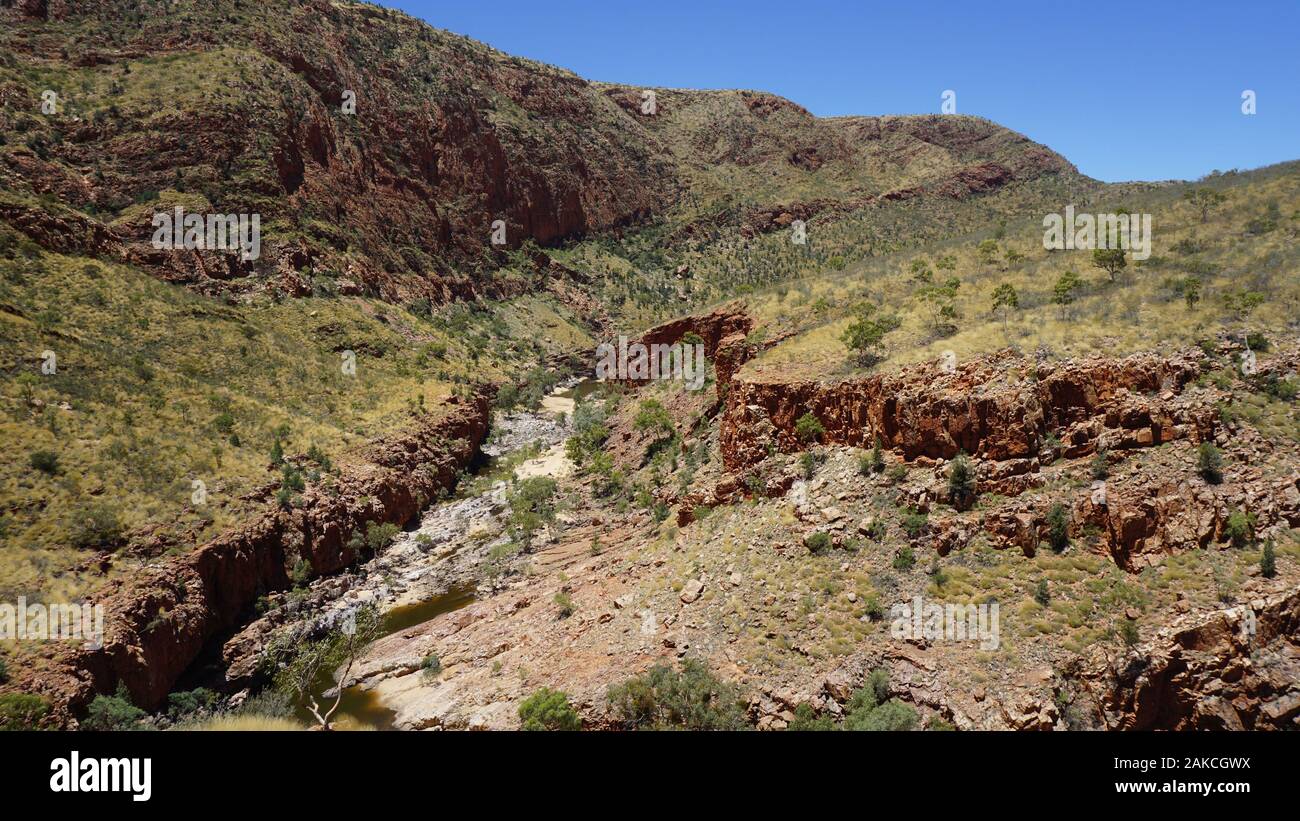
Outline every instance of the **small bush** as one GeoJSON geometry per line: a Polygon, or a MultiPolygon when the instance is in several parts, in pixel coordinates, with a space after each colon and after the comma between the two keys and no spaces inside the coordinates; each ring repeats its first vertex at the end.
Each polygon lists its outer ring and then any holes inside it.
{"type": "Polygon", "coordinates": [[[915,729],[919,719],[917,713],[913,708],[897,699],[891,699],[866,713],[856,712],[845,717],[844,729],[854,731],[897,732],[915,729]]]}
{"type": "Polygon", "coordinates": [[[886,469],[886,463],[884,459],[881,438],[876,436],[873,447],[869,454],[864,455],[859,458],[858,467],[859,473],[864,476],[881,473],[886,469]]]}
{"type": "Polygon", "coordinates": [[[800,441],[807,442],[818,440],[825,432],[824,428],[816,416],[810,412],[801,416],[796,422],[795,431],[800,441]]]}
{"type": "Polygon", "coordinates": [[[1035,591],[1034,598],[1039,605],[1046,607],[1050,604],[1050,595],[1048,582],[1045,578],[1039,580],[1035,591]]]}
{"type": "Polygon", "coordinates": [[[290,576],[293,588],[298,589],[306,588],[310,583],[312,576],[312,566],[309,561],[301,557],[296,560],[290,576]]]}
{"type": "Polygon", "coordinates": [[[1275,374],[1270,374],[1263,384],[1263,389],[1265,393],[1280,401],[1287,402],[1293,401],[1300,392],[1300,385],[1294,380],[1283,378],[1278,378],[1275,374]]]}
{"type": "Polygon", "coordinates": [[[1260,574],[1265,578],[1272,578],[1276,576],[1276,567],[1275,550],[1273,541],[1269,540],[1264,545],[1260,561],[1260,574]]]}
{"type": "Polygon", "coordinates": [[[941,588],[947,583],[948,577],[940,564],[937,556],[936,556],[928,572],[928,574],[935,585],[941,588]]]}
{"type": "Polygon", "coordinates": [[[365,545],[371,553],[376,555],[391,543],[401,531],[400,527],[392,523],[371,522],[367,528],[365,538],[365,545]]]}
{"type": "Polygon", "coordinates": [[[1106,451],[1102,450],[1098,450],[1094,456],[1090,467],[1092,478],[1096,480],[1103,480],[1109,477],[1109,466],[1106,451]]]}
{"type": "Polygon", "coordinates": [[[549,477],[531,477],[517,483],[508,496],[508,501],[511,511],[508,521],[508,526],[511,532],[518,540],[526,542],[543,524],[554,520],[555,511],[553,499],[557,486],[555,480],[549,477]]]}
{"type": "Polygon", "coordinates": [[[49,704],[44,698],[35,695],[19,693],[0,694],[0,731],[19,731],[37,729],[40,723],[49,712],[49,704]]]}
{"type": "Polygon", "coordinates": [[[87,717],[82,723],[83,728],[90,730],[117,731],[138,729],[140,723],[146,716],[145,712],[133,704],[124,684],[120,684],[114,696],[99,695],[91,702],[87,717]]]}
{"type": "Polygon", "coordinates": [[[1217,484],[1222,481],[1222,455],[1218,448],[1211,443],[1205,442],[1198,447],[1198,472],[1208,483],[1217,484]]]}
{"type": "Polygon", "coordinates": [[[1070,545],[1069,530],[1069,515],[1064,504],[1059,502],[1052,505],[1047,516],[1048,532],[1048,541],[1053,550],[1059,553],[1065,550],[1070,545]]]}
{"type": "Polygon", "coordinates": [[[948,489],[949,499],[952,505],[959,510],[966,510],[973,504],[977,496],[974,472],[967,458],[964,453],[958,453],[950,465],[948,475],[948,489]]]}
{"type": "Polygon", "coordinates": [[[285,464],[282,469],[281,482],[281,488],[293,492],[300,492],[304,491],[306,486],[304,477],[302,473],[296,466],[289,464],[285,464]]]}
{"type": "Polygon", "coordinates": [[[786,729],[790,731],[802,732],[817,731],[833,731],[835,727],[834,720],[828,715],[817,716],[810,705],[806,703],[801,703],[794,709],[794,720],[789,723],[786,729]]]}
{"type": "Polygon", "coordinates": [[[1136,621],[1128,618],[1124,618],[1120,621],[1119,628],[1119,634],[1121,639],[1126,646],[1131,647],[1135,646],[1138,642],[1140,637],[1138,627],[1136,621]]]}
{"type": "Polygon", "coordinates": [[[913,550],[910,546],[903,546],[897,552],[893,560],[892,565],[895,570],[904,571],[910,570],[915,564],[915,554],[913,550]]]}
{"type": "Polygon", "coordinates": [[[607,698],[618,721],[628,729],[658,729],[733,730],[748,728],[745,703],[735,685],[720,680],[713,675],[704,663],[694,659],[685,659],[679,672],[664,665],[655,665],[644,675],[608,689],[607,698]]]}
{"type": "Polygon", "coordinates": [[[247,716],[256,716],[268,718],[291,718],[295,713],[295,708],[291,696],[285,693],[272,689],[267,689],[247,699],[236,711],[236,715],[247,716]]]}
{"type": "Polygon", "coordinates": [[[522,722],[521,730],[529,731],[575,731],[581,729],[581,719],[570,703],[568,697],[564,692],[543,687],[532,694],[517,708],[522,722]]]}
{"type": "Polygon", "coordinates": [[[114,545],[122,539],[123,527],[115,510],[102,503],[92,503],[73,512],[70,528],[72,544],[79,548],[96,548],[114,545]]]}
{"type": "Polygon", "coordinates": [[[561,591],[554,598],[554,602],[559,608],[558,613],[559,619],[565,619],[571,617],[575,610],[575,605],[571,597],[568,593],[561,591]]]}
{"type": "Polygon", "coordinates": [[[916,713],[896,700],[889,700],[890,690],[888,672],[883,668],[877,668],[872,671],[863,687],[856,690],[844,706],[845,714],[843,725],[844,730],[867,730],[910,729],[916,725],[916,713]],[[910,723],[906,716],[911,713],[910,723]]]}
{"type": "Polygon", "coordinates": [[[174,721],[185,720],[198,714],[211,712],[220,700],[218,694],[205,688],[197,688],[191,691],[182,691],[169,694],[167,698],[167,714],[174,721]]]}
{"type": "Polygon", "coordinates": [[[435,652],[431,652],[424,656],[421,662],[421,669],[424,675],[431,677],[435,676],[441,673],[442,667],[439,656],[435,652]]]}
{"type": "Polygon", "coordinates": [[[1249,348],[1254,351],[1265,352],[1270,349],[1270,341],[1262,332],[1254,331],[1247,334],[1247,343],[1249,348]]]}
{"type": "Polygon", "coordinates": [[[830,548],[832,542],[830,535],[823,531],[819,531],[809,536],[805,543],[809,551],[815,554],[823,552],[830,548]]]}
{"type": "Polygon", "coordinates": [[[800,457],[800,471],[804,479],[811,479],[815,473],[818,461],[815,455],[811,452],[803,452],[800,457]]]}
{"type": "Polygon", "coordinates": [[[1225,525],[1225,533],[1234,547],[1244,547],[1253,542],[1256,518],[1253,514],[1249,514],[1239,510],[1234,510],[1229,516],[1225,525]]]}
{"type": "Polygon", "coordinates": [[[928,522],[928,516],[909,507],[899,522],[901,526],[910,538],[916,538],[924,532],[928,522]]]}
{"type": "Polygon", "coordinates": [[[44,449],[31,453],[29,461],[31,467],[36,470],[51,476],[57,475],[60,471],[59,459],[56,453],[44,449]]]}

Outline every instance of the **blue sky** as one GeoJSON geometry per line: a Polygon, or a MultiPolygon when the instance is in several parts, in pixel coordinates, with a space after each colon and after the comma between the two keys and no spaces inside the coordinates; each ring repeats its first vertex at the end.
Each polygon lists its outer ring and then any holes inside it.
{"type": "Polygon", "coordinates": [[[1128,2],[978,2],[762,0],[380,0],[385,4],[508,52],[568,68],[586,78],[646,86],[759,89],[786,96],[818,115],[938,113],[943,90],[955,90],[958,112],[988,117],[1062,153],[1086,174],[1106,181],[1198,178],[1214,169],[1251,168],[1300,157],[1300,3],[1296,0],[1132,0],[1128,2]],[[1241,96],[1246,88],[1256,92],[1257,114],[1243,116],[1241,96]]]}

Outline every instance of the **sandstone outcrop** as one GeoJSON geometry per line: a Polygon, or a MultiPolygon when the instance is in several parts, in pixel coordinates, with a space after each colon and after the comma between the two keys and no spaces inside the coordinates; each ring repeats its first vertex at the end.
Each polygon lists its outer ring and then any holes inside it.
{"type": "Polygon", "coordinates": [[[1296,729],[1300,721],[1300,591],[1293,591],[1193,619],[1187,619],[1163,629],[1129,658],[1093,659],[1093,666],[1081,674],[1093,692],[1100,692],[1104,723],[1107,729],[1136,730],[1227,730],[1296,729]]]}
{"type": "Polygon", "coordinates": [[[777,449],[794,453],[806,447],[794,431],[797,419],[810,412],[824,427],[821,443],[869,447],[876,437],[909,460],[922,457],[951,459],[960,451],[985,460],[1029,459],[1038,455],[1050,436],[1058,432],[1067,456],[1083,456],[1097,449],[1138,447],[1186,438],[1196,442],[1212,437],[1216,420],[1212,404],[1182,399],[1179,392],[1202,371],[1203,354],[1193,350],[1172,358],[1142,353],[1121,359],[1097,357],[1060,363],[1036,362],[1008,351],[974,360],[947,374],[933,363],[836,383],[732,381],[721,423],[721,449],[728,470],[740,470],[764,460],[770,440],[750,433],[765,422],[774,426],[777,449]]]}

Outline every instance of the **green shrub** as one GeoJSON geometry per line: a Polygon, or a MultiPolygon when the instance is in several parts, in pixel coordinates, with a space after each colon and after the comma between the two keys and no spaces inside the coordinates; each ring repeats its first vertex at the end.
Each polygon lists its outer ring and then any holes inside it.
{"type": "Polygon", "coordinates": [[[1037,603],[1046,608],[1050,602],[1050,595],[1048,582],[1045,578],[1039,580],[1035,590],[1034,598],[1037,603]]]}
{"type": "Polygon", "coordinates": [[[872,670],[867,679],[866,686],[872,692],[876,705],[883,702],[889,697],[890,689],[888,670],[879,667],[872,670]]]}
{"type": "Polygon", "coordinates": [[[301,589],[308,586],[312,577],[312,566],[310,562],[305,559],[300,557],[296,561],[291,573],[291,578],[292,586],[296,589],[301,589]]]}
{"type": "Polygon", "coordinates": [[[873,447],[869,453],[859,458],[858,467],[859,473],[864,476],[881,473],[886,469],[886,463],[883,454],[882,442],[880,436],[875,436],[873,447]]]}
{"type": "Polygon", "coordinates": [[[694,659],[684,659],[680,672],[664,665],[655,665],[646,674],[609,688],[607,698],[614,714],[621,725],[628,729],[659,729],[732,730],[748,728],[745,705],[735,685],[717,679],[702,662],[694,659]]]}
{"type": "Polygon", "coordinates": [[[79,548],[97,548],[116,545],[122,539],[123,527],[115,510],[103,503],[92,503],[74,510],[69,528],[72,544],[79,548]]]}
{"type": "Polygon", "coordinates": [[[366,529],[365,544],[371,554],[376,555],[391,543],[401,531],[400,527],[392,523],[371,522],[366,529]]]}
{"type": "Polygon", "coordinates": [[[852,731],[909,731],[915,728],[919,719],[915,710],[897,699],[891,699],[868,712],[855,712],[845,717],[844,729],[852,731]]]}
{"type": "Polygon", "coordinates": [[[815,455],[811,452],[806,451],[800,455],[800,471],[804,479],[811,479],[815,473],[818,461],[815,455]]]}
{"type": "Polygon", "coordinates": [[[885,699],[889,699],[889,674],[880,668],[871,671],[871,676],[881,673],[879,681],[868,677],[866,685],[857,688],[845,703],[844,707],[845,717],[851,716],[855,713],[869,714],[885,699]]]}
{"type": "Polygon", "coordinates": [[[581,729],[581,719],[570,703],[568,697],[564,692],[543,687],[528,697],[518,708],[523,731],[575,731],[581,729]]]}
{"type": "Polygon", "coordinates": [[[138,729],[141,721],[146,717],[145,711],[135,706],[124,684],[119,684],[116,694],[112,696],[99,695],[91,702],[87,717],[82,723],[82,727],[89,730],[117,731],[138,729]]]}
{"type": "Polygon", "coordinates": [[[180,691],[169,694],[167,698],[167,714],[174,721],[181,721],[201,712],[211,712],[218,703],[220,698],[217,693],[205,688],[197,688],[191,691],[180,691]]]}
{"type": "Polygon", "coordinates": [[[293,492],[301,492],[305,490],[305,481],[302,472],[295,466],[287,463],[283,465],[281,479],[281,488],[293,492]]]}
{"type": "Polygon", "coordinates": [[[1092,478],[1098,480],[1103,480],[1109,477],[1109,465],[1106,451],[1102,450],[1098,450],[1094,456],[1090,467],[1092,478]]]}
{"type": "Polygon", "coordinates": [[[0,658],[0,684],[6,683],[8,680],[7,664],[3,658],[0,658]]]}
{"type": "Polygon", "coordinates": [[[888,673],[884,668],[877,668],[872,671],[863,687],[856,689],[844,707],[845,713],[843,729],[853,731],[909,730],[916,726],[918,718],[914,710],[895,699],[889,699],[890,687],[888,673]]]}
{"type": "Polygon", "coordinates": [[[1069,516],[1064,503],[1057,502],[1050,508],[1047,516],[1048,532],[1048,541],[1053,550],[1059,553],[1065,550],[1070,545],[1069,528],[1069,516]]]}
{"type": "Polygon", "coordinates": [[[633,423],[635,430],[648,432],[651,436],[651,441],[647,448],[647,456],[652,457],[660,453],[669,453],[679,438],[671,415],[659,400],[652,399],[641,402],[633,423]]]}
{"type": "Polygon", "coordinates": [[[320,468],[322,472],[329,472],[332,468],[332,461],[326,453],[318,446],[314,444],[309,447],[306,455],[308,459],[316,463],[320,468]]]}
{"type": "Polygon", "coordinates": [[[830,535],[823,531],[819,531],[810,535],[805,542],[810,552],[815,554],[823,552],[830,548],[832,541],[830,535]]]}
{"type": "Polygon", "coordinates": [[[570,618],[575,610],[575,605],[571,597],[568,593],[561,591],[554,598],[554,603],[559,607],[558,614],[560,619],[570,618]]]}
{"type": "Polygon", "coordinates": [[[1300,390],[1300,385],[1294,380],[1279,377],[1275,374],[1270,374],[1264,379],[1262,387],[1265,393],[1280,401],[1289,402],[1295,399],[1300,390]]]}
{"type": "Polygon", "coordinates": [[[441,673],[442,667],[439,657],[436,652],[431,652],[424,656],[421,662],[421,669],[424,674],[429,677],[435,676],[441,673]]]}
{"type": "Polygon", "coordinates": [[[904,571],[910,570],[915,564],[915,554],[911,546],[903,545],[897,552],[893,560],[892,565],[895,570],[904,571]]]}
{"type": "Polygon", "coordinates": [[[940,563],[937,554],[933,560],[930,568],[928,574],[935,585],[940,588],[947,583],[949,577],[946,575],[940,563]]]}
{"type": "Polygon", "coordinates": [[[1276,567],[1275,550],[1273,541],[1269,540],[1264,545],[1260,561],[1260,573],[1265,578],[1272,578],[1276,576],[1276,567]]]}
{"type": "Polygon", "coordinates": [[[835,723],[829,715],[816,716],[810,704],[800,703],[794,710],[794,720],[787,725],[787,730],[799,732],[816,731],[835,731],[835,723]]]}
{"type": "Polygon", "coordinates": [[[1219,449],[1209,442],[1203,442],[1198,449],[1198,472],[1208,483],[1217,484],[1222,481],[1222,457],[1219,449]]]}
{"type": "Polygon", "coordinates": [[[926,730],[931,731],[956,731],[955,725],[948,721],[938,716],[933,716],[926,722],[926,730]]]}
{"type": "Polygon", "coordinates": [[[285,511],[293,509],[295,502],[295,495],[291,489],[286,487],[281,487],[276,492],[276,501],[278,506],[285,511]]]}
{"type": "Polygon", "coordinates": [[[879,621],[883,619],[885,615],[885,609],[879,598],[875,593],[871,593],[867,597],[864,602],[865,615],[872,621],[879,621]]]}
{"type": "Polygon", "coordinates": [[[1119,634],[1121,639],[1126,646],[1131,647],[1135,646],[1138,642],[1140,637],[1138,627],[1136,621],[1128,618],[1124,618],[1120,620],[1119,629],[1119,634]]]}
{"type": "Polygon", "coordinates": [[[886,475],[889,480],[895,484],[905,482],[908,476],[908,469],[905,464],[900,462],[888,468],[886,475]]]}
{"type": "Polygon", "coordinates": [[[515,537],[526,542],[543,524],[554,520],[554,506],[552,500],[557,488],[555,480],[549,477],[531,477],[517,482],[507,498],[511,511],[507,525],[515,537]]]}
{"type": "Polygon", "coordinates": [[[36,470],[51,476],[57,475],[60,471],[59,459],[57,454],[48,450],[40,450],[34,452],[30,455],[29,462],[31,467],[36,470]]]}
{"type": "Polygon", "coordinates": [[[37,729],[40,723],[49,712],[49,703],[40,696],[21,693],[0,694],[0,731],[17,731],[37,729]]]}
{"type": "Polygon", "coordinates": [[[599,452],[608,435],[608,429],[605,424],[606,414],[603,404],[591,401],[584,401],[577,404],[572,417],[573,435],[566,442],[566,456],[581,468],[589,458],[599,452]]]}
{"type": "Polygon", "coordinates": [[[1256,518],[1253,514],[1249,514],[1239,510],[1234,510],[1230,514],[1225,525],[1225,533],[1234,547],[1244,547],[1253,541],[1256,518]]]}
{"type": "Polygon", "coordinates": [[[910,538],[916,538],[924,532],[928,522],[928,515],[917,511],[909,507],[902,517],[900,521],[901,526],[910,538]]]}
{"type": "Polygon", "coordinates": [[[796,421],[795,430],[796,434],[801,442],[809,442],[817,440],[825,433],[824,427],[815,415],[810,412],[806,412],[796,421]]]}
{"type": "Polygon", "coordinates": [[[216,431],[224,436],[228,436],[234,432],[235,420],[234,416],[228,411],[223,411],[214,418],[212,423],[213,427],[216,431]]]}
{"type": "Polygon", "coordinates": [[[952,505],[959,510],[966,510],[972,505],[977,496],[974,472],[967,458],[964,453],[958,453],[950,465],[947,479],[949,499],[952,505]]]}

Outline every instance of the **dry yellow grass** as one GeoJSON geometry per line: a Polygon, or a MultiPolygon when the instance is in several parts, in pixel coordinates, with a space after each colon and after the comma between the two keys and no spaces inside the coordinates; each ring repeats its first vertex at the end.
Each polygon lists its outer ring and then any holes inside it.
{"type": "Polygon", "coordinates": [[[1114,284],[1092,262],[1090,251],[1045,251],[1042,246],[1041,215],[1010,226],[998,244],[1000,261],[989,265],[978,260],[976,247],[989,233],[938,244],[922,253],[901,253],[873,260],[841,272],[833,272],[768,289],[749,300],[769,332],[794,325],[802,331],[749,364],[746,375],[781,379],[838,376],[861,372],[840,339],[855,304],[867,300],[900,317],[903,325],[885,339],[889,358],[880,368],[939,358],[945,350],[954,352],[960,360],[1012,345],[1027,352],[1045,348],[1057,357],[1186,347],[1223,331],[1287,332],[1300,292],[1300,219],[1300,167],[1288,166],[1225,188],[1230,198],[1203,225],[1194,209],[1177,196],[1182,186],[1086,208],[1089,213],[1110,212],[1121,206],[1154,215],[1151,258],[1139,264],[1133,260],[1114,284]],[[953,302],[959,314],[954,334],[937,336],[927,308],[917,297],[910,265],[923,259],[940,282],[953,273],[963,281],[953,302]],[[1065,317],[1053,300],[1053,287],[1062,272],[1073,269],[1086,281],[1065,317]],[[1241,289],[1263,293],[1266,301],[1243,321],[1225,306],[1223,296],[1241,289]],[[1017,289],[1021,307],[1004,320],[992,311],[992,292],[1005,282],[1017,289]],[[1194,274],[1202,280],[1202,300],[1190,309],[1173,286],[1175,281],[1194,274]],[[1278,203],[1278,226],[1267,233],[1252,234],[1247,226],[1266,211],[1269,202],[1278,203]],[[934,263],[945,255],[955,261],[954,271],[937,270],[934,263]],[[1011,248],[1024,258],[1008,264],[1005,254],[1011,248]]]}
{"type": "Polygon", "coordinates": [[[189,731],[274,732],[302,731],[309,728],[291,719],[251,715],[223,715],[195,725],[187,725],[179,729],[189,731]]]}

